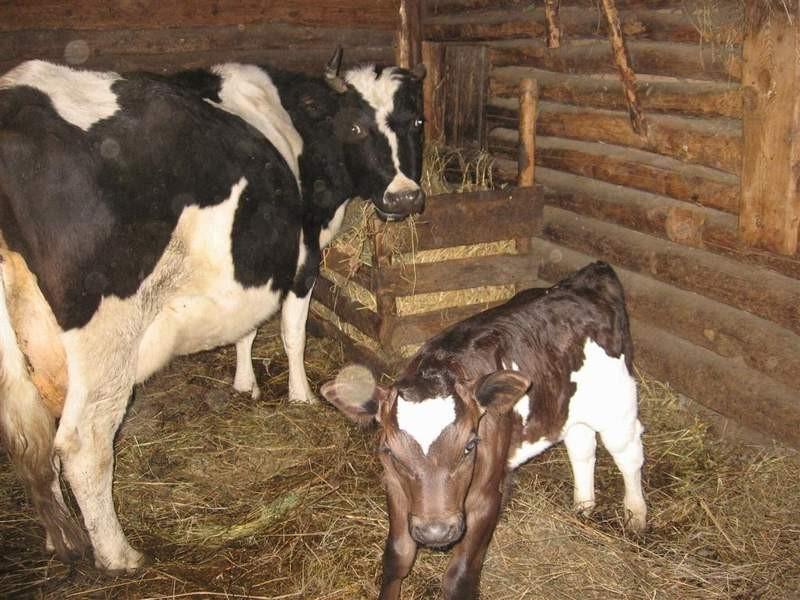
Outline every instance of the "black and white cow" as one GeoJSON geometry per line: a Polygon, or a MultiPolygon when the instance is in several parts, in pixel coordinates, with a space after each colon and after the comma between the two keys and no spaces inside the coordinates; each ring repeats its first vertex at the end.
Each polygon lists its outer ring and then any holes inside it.
{"type": "Polygon", "coordinates": [[[152,375],[173,357],[235,342],[237,350],[235,389],[259,395],[249,355],[257,327],[282,307],[281,332],[288,357],[290,400],[308,402],[314,399],[303,366],[306,318],[322,250],[340,227],[347,201],[356,196],[371,199],[381,217],[398,220],[423,209],[424,197],[419,187],[422,138],[421,69],[362,67],[339,74],[340,50],[320,78],[269,70],[259,66],[230,64],[168,76],[82,71],[40,61],[26,62],[0,78],[0,250],[3,259],[0,292],[0,423],[4,444],[24,480],[47,533],[47,546],[67,561],[85,549],[85,534],[69,515],[58,483],[61,468],[80,506],[97,567],[111,571],[132,571],[142,564],[144,556],[129,545],[116,516],[112,498],[113,442],[134,384],[152,375]]]}

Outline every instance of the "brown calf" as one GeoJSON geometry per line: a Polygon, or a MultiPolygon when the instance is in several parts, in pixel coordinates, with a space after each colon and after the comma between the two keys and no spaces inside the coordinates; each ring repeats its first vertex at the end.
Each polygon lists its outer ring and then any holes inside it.
{"type": "Polygon", "coordinates": [[[631,375],[632,345],[621,285],[612,269],[605,263],[593,263],[551,288],[525,290],[503,305],[456,324],[424,344],[392,387],[376,386],[367,399],[343,377],[322,386],[322,395],[355,422],[367,423],[376,420],[381,426],[380,458],[384,468],[390,523],[384,554],[381,599],[399,599],[402,579],[409,574],[419,545],[454,548],[443,582],[444,599],[471,599],[477,595],[483,560],[497,522],[508,478],[516,467],[562,439],[566,444],[573,472],[575,510],[585,514],[594,508],[594,465],[597,432],[623,475],[629,527],[639,532],[645,528],[646,506],[641,487],[642,446],[635,381],[631,375]]]}

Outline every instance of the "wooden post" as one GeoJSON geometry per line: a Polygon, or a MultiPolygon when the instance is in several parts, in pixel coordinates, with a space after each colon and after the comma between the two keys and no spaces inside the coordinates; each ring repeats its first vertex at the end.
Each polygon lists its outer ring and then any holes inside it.
{"type": "Polygon", "coordinates": [[[608,31],[613,53],[620,75],[631,121],[634,132],[642,136],[647,135],[647,126],[642,113],[636,90],[635,74],[630,65],[630,61],[621,27],[618,11],[614,0],[601,0],[608,23],[608,31]]]}
{"type": "Polygon", "coordinates": [[[798,229],[800,225],[800,195],[798,191],[800,175],[800,25],[797,13],[791,21],[782,10],[767,11],[759,0],[749,0],[747,14],[750,27],[743,44],[743,153],[739,229],[742,240],[747,244],[784,255],[792,255],[798,251],[798,229]]]}
{"type": "Polygon", "coordinates": [[[545,11],[547,28],[546,43],[548,48],[554,49],[560,47],[561,31],[559,23],[558,15],[560,0],[545,0],[545,11]]]}
{"type": "Polygon", "coordinates": [[[444,134],[444,103],[445,81],[443,71],[445,48],[444,44],[426,41],[421,44],[422,61],[426,68],[427,73],[423,83],[423,100],[425,123],[425,143],[442,143],[444,134]]]}
{"type": "Polygon", "coordinates": [[[401,67],[411,69],[422,61],[422,9],[421,0],[400,0],[400,27],[397,48],[397,64],[401,67]]]}
{"type": "Polygon", "coordinates": [[[518,160],[518,179],[517,183],[519,187],[529,187],[534,185],[535,174],[535,145],[536,121],[538,102],[538,83],[532,79],[526,78],[520,81],[519,104],[519,137],[518,160]]]}
{"type": "Polygon", "coordinates": [[[385,240],[387,224],[374,216],[373,227],[376,232],[373,238],[373,255],[374,263],[372,271],[372,279],[371,287],[376,299],[376,306],[378,318],[378,342],[382,349],[388,353],[394,352],[392,345],[392,338],[393,330],[397,320],[397,311],[395,294],[385,286],[384,274],[389,271],[391,264],[391,248],[388,248],[385,240]]]}

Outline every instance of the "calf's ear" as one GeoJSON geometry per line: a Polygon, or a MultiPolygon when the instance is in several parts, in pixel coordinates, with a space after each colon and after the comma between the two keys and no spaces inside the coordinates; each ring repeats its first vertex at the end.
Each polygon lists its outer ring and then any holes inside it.
{"type": "Polygon", "coordinates": [[[379,420],[381,406],[389,397],[389,389],[377,384],[369,371],[362,368],[347,367],[339,373],[335,379],[322,385],[320,391],[324,398],[351,420],[361,425],[368,425],[375,421],[379,420]]]}
{"type": "Polygon", "coordinates": [[[508,412],[530,388],[531,381],[519,372],[510,370],[500,370],[477,380],[474,385],[474,395],[481,408],[498,415],[508,412]]]}

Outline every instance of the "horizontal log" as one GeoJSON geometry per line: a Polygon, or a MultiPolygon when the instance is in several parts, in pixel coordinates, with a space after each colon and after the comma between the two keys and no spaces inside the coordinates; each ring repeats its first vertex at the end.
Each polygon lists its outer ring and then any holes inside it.
{"type": "MultiPolygon", "coordinates": [[[[516,98],[520,80],[528,78],[536,80],[539,86],[541,100],[612,110],[627,110],[622,88],[618,75],[573,75],[520,66],[493,68],[490,75],[489,90],[490,97],[500,97],[509,100],[507,106],[512,109],[516,107],[510,99],[516,98]]],[[[742,118],[742,95],[740,85],[733,83],[698,81],[668,81],[638,75],[636,84],[639,99],[643,109],[649,112],[669,112],[705,116],[720,116],[732,118],[742,118]]]]}
{"type": "MultiPolygon", "coordinates": [[[[451,259],[440,262],[404,266],[400,264],[393,265],[379,273],[379,283],[381,290],[397,296],[459,290],[483,286],[518,285],[525,287],[532,285],[538,278],[538,256],[526,254],[518,255],[500,255],[451,259]]],[[[478,222],[469,225],[480,226],[478,222]]]]}
{"type": "Polygon", "coordinates": [[[640,273],[647,273],[656,279],[749,312],[788,329],[800,334],[800,281],[762,269],[756,269],[710,252],[688,247],[553,207],[545,207],[543,238],[640,273]]]}
{"type": "Polygon", "coordinates": [[[542,207],[541,190],[535,187],[491,191],[434,195],[427,198],[425,212],[413,220],[413,229],[408,221],[384,224],[396,252],[420,251],[530,237],[541,231],[541,215],[542,207]]]}
{"type": "MultiPolygon", "coordinates": [[[[742,73],[741,51],[736,47],[725,49],[698,46],[697,43],[658,42],[642,40],[630,40],[627,45],[632,67],[638,76],[644,74],[704,80],[728,81],[741,79],[742,73]]],[[[489,55],[493,67],[520,66],[573,74],[617,74],[617,69],[608,39],[591,40],[587,39],[575,40],[556,49],[547,48],[545,42],[540,39],[497,41],[489,44],[489,55]]]]}
{"type": "MultiPolygon", "coordinates": [[[[645,138],[633,132],[627,112],[571,106],[548,102],[540,102],[537,123],[537,135],[560,137],[627,146],[668,156],[689,163],[698,164],[735,174],[739,173],[741,166],[741,123],[729,119],[702,119],[664,115],[648,115],[648,134],[645,138]]],[[[517,141],[516,123],[518,119],[516,107],[508,101],[493,100],[488,107],[489,141],[499,146],[516,147],[517,141]]]]}
{"type": "Polygon", "coordinates": [[[135,2],[115,2],[99,3],[95,0],[38,0],[30,2],[3,2],[0,6],[0,31],[31,29],[58,29],[79,23],[84,29],[145,29],[149,27],[173,27],[239,25],[268,22],[280,22],[298,25],[351,27],[361,24],[375,28],[394,31],[400,23],[396,0],[340,0],[336,2],[321,2],[314,0],[294,0],[290,2],[271,2],[231,0],[194,0],[190,2],[161,2],[154,0],[142,0],[135,2]]]}
{"type": "Polygon", "coordinates": [[[376,339],[381,321],[381,317],[361,304],[350,299],[345,295],[337,292],[334,284],[323,276],[319,276],[312,297],[337,315],[341,320],[350,324],[369,337],[376,339]]]}
{"type": "MultiPolygon", "coordinates": [[[[684,11],[683,6],[673,6],[662,10],[643,9],[619,10],[623,31],[628,40],[649,40],[693,43],[712,42],[727,44],[740,42],[742,34],[735,6],[726,6],[708,14],[707,21],[702,28],[684,11]]],[[[546,33],[544,7],[540,4],[534,8],[469,10],[455,14],[433,16],[424,20],[423,36],[427,41],[480,41],[522,38],[543,38],[546,33]]],[[[559,19],[568,37],[606,37],[607,23],[600,19],[598,11],[579,6],[562,6],[559,11],[559,19]]]]}
{"type": "MultiPolygon", "coordinates": [[[[663,196],[626,188],[545,168],[539,166],[536,171],[537,180],[545,187],[544,199],[547,204],[607,222],[615,223],[645,233],[662,237],[666,235],[667,220],[672,212],[684,210],[698,211],[702,217],[701,235],[700,240],[705,248],[744,264],[769,269],[788,277],[800,280],[800,257],[788,257],[752,249],[742,244],[737,235],[735,218],[731,215],[698,207],[692,207],[663,196]]],[[[498,158],[494,164],[495,168],[494,175],[496,181],[514,183],[516,176],[516,162],[498,158]]]]}
{"type": "MultiPolygon", "coordinates": [[[[727,359],[737,360],[745,366],[791,388],[797,388],[800,403],[800,380],[796,377],[800,369],[800,337],[784,328],[744,311],[659,281],[651,277],[628,270],[615,265],[615,270],[623,284],[628,309],[633,318],[659,328],[727,359]]],[[[543,280],[553,282],[558,281],[593,261],[592,257],[543,240],[533,239],[532,250],[542,256],[540,275],[543,280]]]]}
{"type": "MultiPolygon", "coordinates": [[[[331,56],[331,49],[327,46],[293,50],[277,49],[236,51],[232,50],[223,51],[213,50],[207,52],[133,55],[113,55],[91,56],[84,62],[80,64],[80,68],[124,72],[141,70],[157,73],[166,74],[185,69],[206,67],[224,62],[235,62],[255,64],[267,64],[294,71],[316,74],[320,73],[320,65],[325,65],[331,56]]],[[[344,67],[370,62],[391,64],[394,59],[392,46],[384,47],[363,47],[347,49],[344,67]]],[[[4,73],[19,64],[18,60],[0,60],[0,73],[4,73]]]]}
{"type": "MultiPolygon", "coordinates": [[[[100,30],[83,30],[59,29],[54,31],[41,29],[10,32],[0,35],[0,55],[6,60],[39,59],[74,62],[77,57],[69,50],[79,41],[88,52],[88,59],[98,59],[105,56],[137,56],[195,53],[218,54],[223,60],[228,51],[240,53],[250,52],[256,55],[270,49],[284,51],[288,48],[303,52],[314,46],[325,48],[329,57],[338,45],[345,47],[345,57],[349,63],[348,46],[389,47],[393,45],[393,32],[369,28],[339,27],[310,27],[268,22],[250,24],[246,26],[234,25],[146,29],[100,30]]],[[[324,63],[317,68],[322,71],[324,63]]]]}
{"type": "MultiPolygon", "coordinates": [[[[432,16],[457,13],[469,10],[492,8],[514,8],[525,9],[531,6],[531,0],[436,0],[426,3],[427,15],[432,16]]],[[[675,7],[675,0],[616,0],[617,8],[638,8],[661,9],[675,7]]],[[[686,0],[683,4],[690,15],[694,14],[697,9],[709,9],[706,0],[686,0]]],[[[597,9],[597,0],[571,0],[569,5],[597,9]]],[[[717,4],[726,4],[735,6],[738,0],[727,0],[717,4]]]]}
{"type": "Polygon", "coordinates": [[[391,329],[390,346],[397,349],[407,345],[417,345],[425,342],[438,333],[453,324],[463,320],[479,312],[503,303],[505,301],[495,301],[454,307],[401,317],[395,320],[391,329]]]}
{"type": "MultiPolygon", "coordinates": [[[[671,158],[643,151],[618,146],[539,136],[537,140],[536,162],[539,166],[669,197],[735,214],[738,210],[739,200],[738,178],[728,173],[696,165],[689,165],[671,158]]],[[[497,148],[495,155],[513,159],[509,148],[505,146],[497,148]]]]}
{"type": "Polygon", "coordinates": [[[755,429],[795,448],[800,448],[800,407],[797,388],[790,388],[744,366],[738,360],[724,358],[652,326],[634,320],[631,325],[635,348],[637,365],[658,380],[669,382],[670,386],[706,406],[750,428],[755,429]]]}

